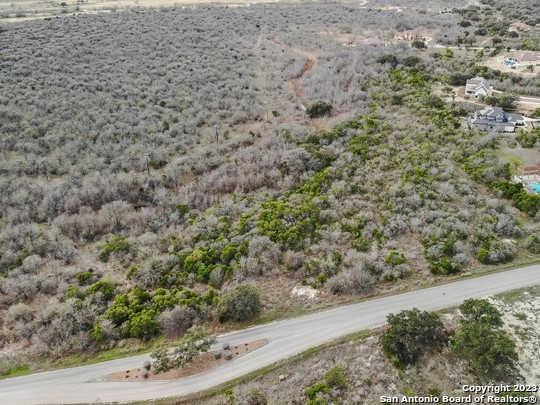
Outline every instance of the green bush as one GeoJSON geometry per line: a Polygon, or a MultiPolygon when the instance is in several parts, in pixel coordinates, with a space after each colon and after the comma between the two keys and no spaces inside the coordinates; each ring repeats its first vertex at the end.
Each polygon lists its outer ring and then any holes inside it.
{"type": "Polygon", "coordinates": [[[330,104],[326,102],[322,101],[318,101],[308,106],[306,110],[307,114],[312,118],[320,117],[324,116],[329,115],[332,110],[333,106],[330,104]]]}
{"type": "Polygon", "coordinates": [[[528,251],[534,254],[540,254],[540,234],[533,234],[528,237],[525,242],[525,246],[528,251]]]}
{"type": "Polygon", "coordinates": [[[82,273],[77,274],[76,278],[79,285],[84,285],[90,282],[90,281],[95,275],[92,268],[87,271],[82,273]]]}
{"type": "Polygon", "coordinates": [[[459,308],[465,322],[470,322],[485,323],[494,327],[499,327],[503,325],[500,311],[497,309],[485,299],[468,299],[461,304],[459,308]]]}
{"type": "Polygon", "coordinates": [[[396,251],[390,251],[386,258],[385,259],[385,263],[393,267],[397,266],[406,262],[406,258],[405,258],[404,254],[396,251]]]}
{"type": "Polygon", "coordinates": [[[426,43],[424,41],[416,40],[414,41],[412,41],[411,46],[418,49],[426,49],[427,47],[426,43]]]}
{"type": "Polygon", "coordinates": [[[259,293],[255,287],[248,285],[241,285],[228,291],[222,296],[217,309],[220,322],[231,321],[243,321],[251,319],[259,314],[261,306],[259,293]]]}
{"type": "Polygon", "coordinates": [[[496,380],[501,381],[506,381],[516,375],[518,357],[515,344],[506,331],[500,328],[501,324],[498,320],[495,310],[489,303],[480,305],[474,305],[473,316],[470,314],[461,321],[459,329],[452,340],[452,349],[469,361],[472,368],[478,376],[486,381],[496,380]]]}
{"type": "Polygon", "coordinates": [[[418,310],[415,308],[411,310],[405,310],[396,315],[392,314],[387,316],[388,326],[384,332],[381,339],[382,349],[389,359],[393,361],[395,365],[400,366],[416,363],[419,357],[424,350],[433,349],[437,350],[443,347],[446,333],[438,314],[418,310]]]}
{"type": "Polygon", "coordinates": [[[104,298],[109,299],[113,297],[115,289],[115,285],[110,281],[100,280],[89,286],[86,291],[86,295],[91,295],[100,292],[104,298]]]}
{"type": "Polygon", "coordinates": [[[158,325],[155,319],[156,312],[152,310],[143,310],[138,314],[131,317],[129,324],[129,335],[133,337],[138,338],[145,340],[148,340],[154,337],[158,333],[159,329],[158,325]]]}
{"type": "Polygon", "coordinates": [[[360,237],[354,239],[351,244],[353,248],[354,248],[359,251],[364,252],[368,251],[370,247],[370,244],[369,240],[365,238],[360,236],[360,237]]]}
{"type": "Polygon", "coordinates": [[[263,209],[260,212],[257,223],[259,234],[267,236],[274,242],[282,244],[289,248],[297,251],[302,249],[305,238],[315,238],[317,230],[323,225],[324,221],[321,217],[321,211],[327,206],[327,197],[314,197],[301,195],[296,203],[285,201],[267,201],[262,204],[263,209]]]}
{"type": "Polygon", "coordinates": [[[465,86],[468,78],[468,76],[462,73],[458,72],[454,73],[455,74],[450,75],[447,81],[448,84],[454,86],[465,86]]]}
{"type": "Polygon", "coordinates": [[[336,389],[340,389],[345,388],[346,384],[346,378],[344,374],[344,371],[342,367],[337,366],[329,370],[325,375],[326,386],[336,389]]]}
{"type": "Polygon", "coordinates": [[[507,94],[499,97],[492,96],[484,97],[483,102],[489,105],[493,106],[497,106],[502,108],[511,110],[515,108],[519,99],[517,96],[507,94]]]}
{"type": "Polygon", "coordinates": [[[69,286],[71,287],[68,287],[64,295],[64,300],[72,298],[80,299],[84,298],[84,294],[80,291],[78,287],[74,286],[69,286]]]}
{"type": "Polygon", "coordinates": [[[312,401],[316,400],[317,397],[319,393],[323,393],[324,394],[328,393],[328,387],[326,383],[324,382],[318,382],[304,391],[304,393],[309,400],[312,401]]]}
{"type": "Polygon", "coordinates": [[[505,262],[512,260],[515,254],[515,248],[506,242],[500,241],[496,241],[493,237],[489,237],[483,242],[477,253],[477,260],[482,263],[487,264],[493,264],[505,262]]]}
{"type": "Polygon", "coordinates": [[[134,249],[129,242],[126,237],[117,235],[113,235],[105,244],[102,249],[100,253],[99,257],[102,262],[108,262],[110,258],[111,254],[117,253],[121,253],[126,254],[134,251],[134,249]]]}
{"type": "Polygon", "coordinates": [[[90,331],[90,335],[93,341],[97,343],[101,343],[105,341],[106,336],[105,332],[102,327],[100,323],[96,323],[90,331]]]}
{"type": "Polygon", "coordinates": [[[446,275],[453,274],[457,273],[461,271],[461,265],[458,263],[454,263],[449,257],[443,257],[438,260],[434,260],[430,261],[429,268],[432,274],[439,275],[446,275]]]}
{"type": "Polygon", "coordinates": [[[523,147],[526,148],[532,148],[538,143],[540,143],[540,130],[536,128],[536,130],[530,132],[530,133],[523,131],[520,132],[516,137],[517,142],[523,147]]]}

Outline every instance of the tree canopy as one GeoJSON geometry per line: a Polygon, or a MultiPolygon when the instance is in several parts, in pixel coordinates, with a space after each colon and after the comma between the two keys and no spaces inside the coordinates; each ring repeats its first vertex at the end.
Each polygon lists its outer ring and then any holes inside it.
{"type": "Polygon", "coordinates": [[[329,115],[333,108],[331,104],[324,101],[316,101],[316,102],[312,104],[307,107],[306,111],[311,118],[321,117],[327,115],[329,115]]]}
{"type": "Polygon", "coordinates": [[[388,326],[383,335],[381,340],[384,353],[397,365],[404,365],[416,363],[423,351],[428,350],[439,350],[444,344],[446,332],[438,314],[421,311],[414,307],[412,310],[405,310],[396,315],[392,314],[387,316],[388,326]]]}
{"type": "Polygon", "coordinates": [[[243,321],[248,320],[256,316],[260,312],[261,306],[259,293],[255,287],[250,285],[241,285],[226,292],[222,297],[217,309],[219,319],[222,323],[229,320],[236,321],[243,321]]]}
{"type": "Polygon", "coordinates": [[[466,301],[460,306],[460,310],[463,315],[459,329],[453,338],[451,346],[454,351],[469,360],[471,367],[479,377],[488,381],[494,380],[503,381],[516,374],[518,357],[513,340],[501,327],[503,324],[500,312],[486,300],[480,299],[471,299],[466,301]]]}

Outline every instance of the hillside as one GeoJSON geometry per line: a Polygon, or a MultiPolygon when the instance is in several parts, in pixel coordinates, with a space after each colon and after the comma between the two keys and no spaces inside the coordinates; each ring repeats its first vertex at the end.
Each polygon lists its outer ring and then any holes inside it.
{"type": "MultiPolygon", "coordinates": [[[[196,324],[215,332],[420,285],[540,259],[540,198],[509,182],[516,168],[500,151],[521,142],[534,151],[538,129],[523,139],[470,130],[464,123],[476,106],[454,100],[448,86],[481,73],[491,78],[500,89],[537,95],[540,78],[493,70],[481,65],[484,57],[474,46],[481,39],[470,35],[471,29],[493,29],[487,17],[499,18],[497,9],[488,5],[451,10],[452,2],[427,2],[415,8],[387,0],[380,4],[261,4],[244,7],[146,8],[4,24],[0,33],[0,176],[0,354],[0,375],[41,369],[73,355],[76,361],[143,347],[166,345],[196,324]],[[252,311],[229,311],[225,303],[236,300],[245,285],[254,287],[252,311]],[[420,30],[424,40],[402,39],[412,30],[420,30]],[[290,293],[299,287],[314,300],[290,293]],[[460,24],[467,13],[470,25],[460,24]]],[[[516,37],[501,29],[498,45],[516,46],[516,37]]],[[[538,38],[538,28],[527,31],[527,38],[538,38]]]]}

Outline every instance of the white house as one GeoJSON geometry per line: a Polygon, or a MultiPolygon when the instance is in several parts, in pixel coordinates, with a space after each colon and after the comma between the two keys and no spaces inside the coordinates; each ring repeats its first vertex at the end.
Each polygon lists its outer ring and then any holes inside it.
{"type": "Polygon", "coordinates": [[[475,77],[475,78],[467,80],[466,85],[466,94],[472,95],[476,98],[491,96],[493,92],[493,86],[491,86],[487,80],[482,77],[475,77]]]}

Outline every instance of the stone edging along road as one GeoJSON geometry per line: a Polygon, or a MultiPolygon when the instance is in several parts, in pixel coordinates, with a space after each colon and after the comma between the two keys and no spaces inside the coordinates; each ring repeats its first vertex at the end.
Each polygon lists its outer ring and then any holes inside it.
{"type": "Polygon", "coordinates": [[[124,402],[178,396],[194,393],[213,387],[342,336],[384,324],[388,314],[415,307],[424,310],[436,310],[457,305],[469,298],[477,298],[533,285],[540,284],[540,264],[494,273],[479,277],[464,279],[442,285],[371,300],[259,326],[226,334],[219,337],[218,343],[226,341],[233,344],[267,338],[270,342],[259,349],[208,372],[178,380],[163,382],[107,382],[102,379],[105,374],[142,365],[149,355],[141,355],[90,365],[0,380],[0,402],[7,405],[58,404],[124,402]]]}

